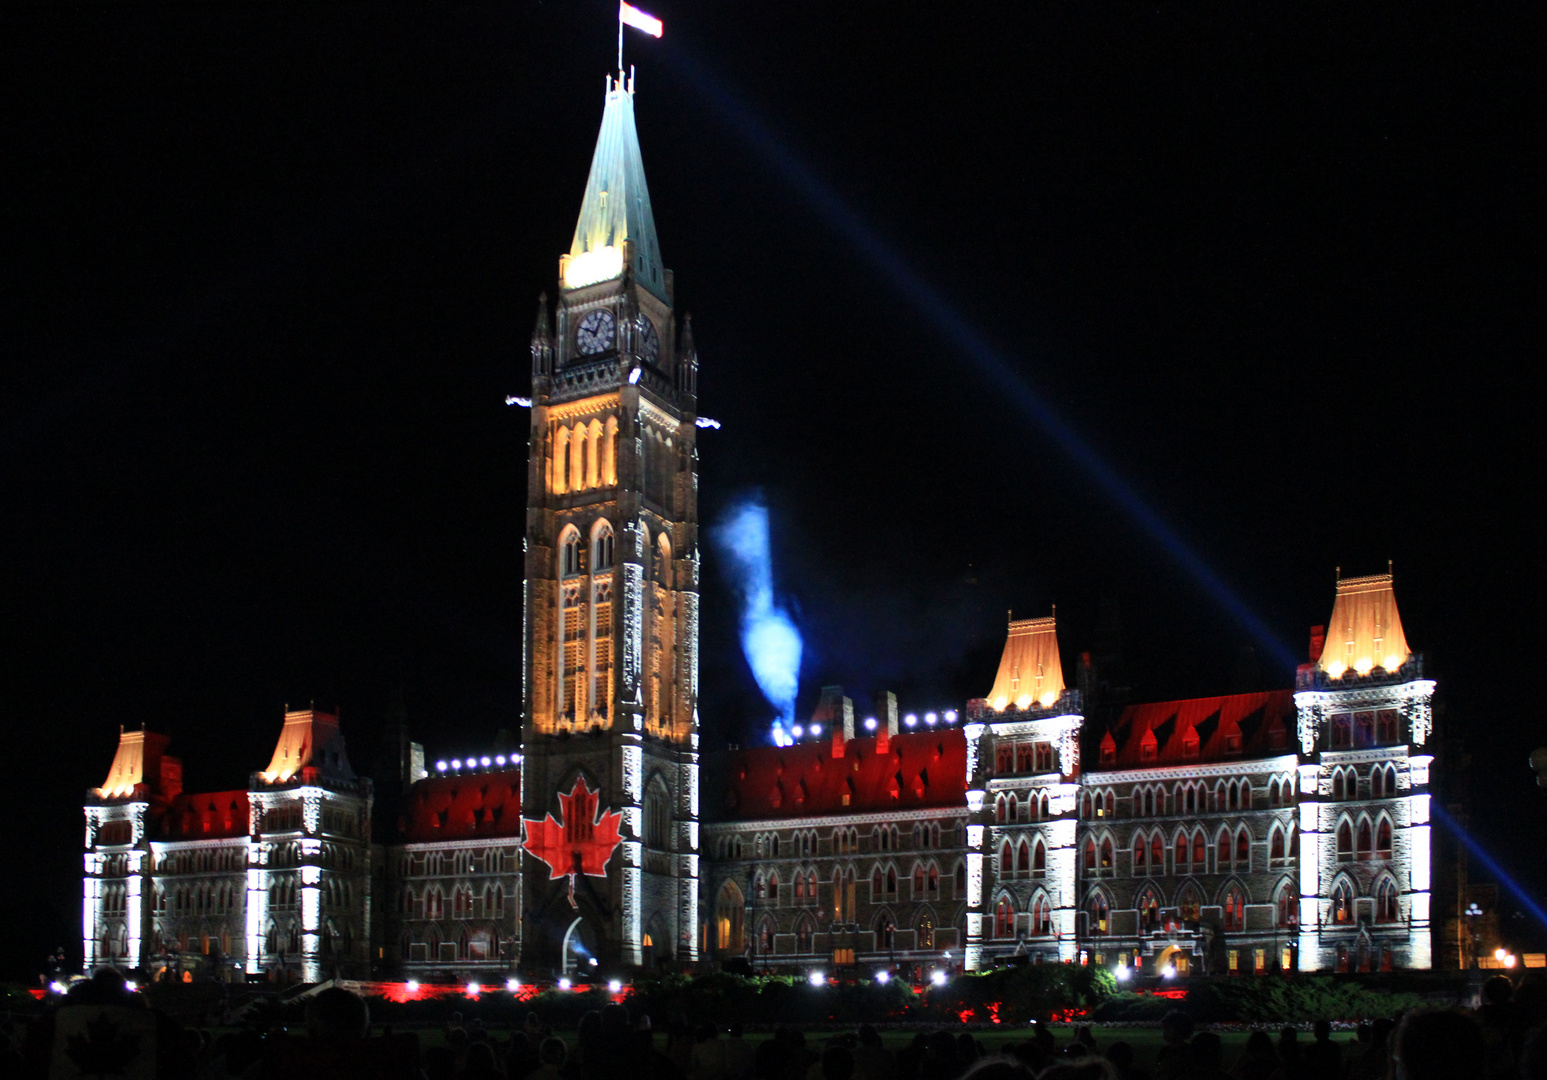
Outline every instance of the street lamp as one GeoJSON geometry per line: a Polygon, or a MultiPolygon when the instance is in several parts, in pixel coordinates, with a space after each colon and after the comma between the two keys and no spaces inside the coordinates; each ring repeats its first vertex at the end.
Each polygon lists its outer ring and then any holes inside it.
{"type": "Polygon", "coordinates": [[[1467,917],[1472,946],[1472,951],[1470,967],[1474,968],[1478,966],[1477,954],[1478,936],[1475,927],[1475,919],[1483,914],[1483,911],[1475,901],[1469,904],[1464,913],[1467,917]]]}

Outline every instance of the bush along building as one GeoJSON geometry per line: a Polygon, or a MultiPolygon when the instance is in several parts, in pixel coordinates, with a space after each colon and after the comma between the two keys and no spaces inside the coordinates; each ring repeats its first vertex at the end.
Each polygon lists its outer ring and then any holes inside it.
{"type": "Polygon", "coordinates": [[[1127,706],[1108,723],[1088,718],[1082,692],[1066,685],[1054,617],[1012,621],[990,692],[954,711],[901,716],[895,696],[880,693],[862,720],[840,686],[825,689],[800,741],[711,755],[700,806],[697,352],[659,249],[635,123],[633,83],[608,78],[602,122],[571,248],[560,260],[557,301],[541,300],[532,340],[519,746],[425,770],[422,751],[401,729],[382,795],[350,766],[337,716],[311,709],[288,712],[271,762],[241,789],[189,794],[165,734],[123,731],[107,780],[87,795],[82,941],[86,965],[316,980],[333,975],[465,979],[517,969],[537,975],[728,963],[765,970],[994,965],[1021,958],[1192,973],[1428,968],[1431,962],[1429,794],[1434,685],[1405,641],[1389,574],[1338,581],[1332,616],[1291,689],[1127,706]]]}

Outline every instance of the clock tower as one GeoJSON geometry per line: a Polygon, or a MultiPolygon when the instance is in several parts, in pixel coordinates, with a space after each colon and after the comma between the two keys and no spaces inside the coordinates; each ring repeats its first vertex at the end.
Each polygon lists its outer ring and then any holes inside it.
{"type": "Polygon", "coordinates": [[[633,79],[608,77],[601,127],[570,252],[560,257],[557,304],[542,299],[532,340],[532,386],[524,587],[522,803],[525,822],[523,965],[566,971],[696,960],[698,951],[698,520],[695,434],[697,358],[688,322],[676,323],[672,273],[662,265],[635,125],[633,79]]]}

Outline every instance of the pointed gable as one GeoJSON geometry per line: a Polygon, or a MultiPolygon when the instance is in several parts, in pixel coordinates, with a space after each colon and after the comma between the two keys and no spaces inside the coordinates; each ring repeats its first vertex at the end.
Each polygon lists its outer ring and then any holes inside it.
{"type": "Polygon", "coordinates": [[[1294,715],[1293,690],[1275,691],[1133,705],[1125,709],[1114,728],[1101,739],[1101,767],[1109,769],[1129,769],[1276,755],[1285,752],[1286,733],[1292,729],[1294,715]]]}
{"type": "Polygon", "coordinates": [[[860,736],[846,744],[844,757],[833,757],[827,740],[797,743],[786,747],[765,746],[730,752],[715,768],[725,776],[725,792],[718,802],[742,820],[909,809],[962,807],[966,799],[966,739],[960,728],[890,736],[888,753],[877,753],[875,736],[860,736]]]}
{"type": "Polygon", "coordinates": [[[1057,640],[1055,616],[1010,622],[1004,651],[988,701],[995,712],[1007,709],[1048,708],[1055,704],[1065,688],[1057,640]]]}
{"type": "Polygon", "coordinates": [[[428,777],[414,784],[406,797],[398,828],[401,838],[408,842],[423,842],[489,838],[519,838],[522,834],[522,817],[520,769],[511,768],[465,775],[428,777]]]}
{"type": "Polygon", "coordinates": [[[1367,675],[1377,667],[1392,673],[1408,662],[1410,654],[1395,601],[1393,574],[1340,579],[1337,583],[1335,603],[1317,666],[1335,680],[1350,670],[1359,675],[1367,675]]]}
{"type": "Polygon", "coordinates": [[[664,274],[640,150],[633,106],[633,83],[608,77],[603,117],[577,225],[563,273],[566,286],[573,288],[615,278],[623,272],[624,241],[632,242],[634,278],[658,298],[666,300],[664,274]]]}

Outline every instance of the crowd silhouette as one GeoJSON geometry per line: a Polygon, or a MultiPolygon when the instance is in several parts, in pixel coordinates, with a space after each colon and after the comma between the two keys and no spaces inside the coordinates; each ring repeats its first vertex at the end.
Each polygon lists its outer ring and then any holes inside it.
{"type": "Polygon", "coordinates": [[[454,1012],[437,1032],[395,1031],[391,1025],[373,1029],[367,1001],[337,986],[321,990],[307,1003],[305,1035],[278,1029],[229,1031],[218,1036],[182,1026],[149,1008],[116,971],[104,970],[74,987],[57,1007],[29,1021],[13,1018],[5,1026],[0,1075],[57,1079],[93,1076],[156,1077],[193,1080],[239,1077],[261,1080],[902,1080],[1547,1080],[1547,999],[1500,976],[1485,983],[1479,1009],[1430,1008],[1358,1025],[1351,1039],[1322,1020],[1306,1036],[1294,1026],[1250,1032],[1242,1049],[1228,1056],[1218,1032],[1196,1029],[1189,1014],[1174,1010],[1161,1022],[1161,1044],[1146,1070],[1123,1031],[1079,1027],[1061,1036],[1046,1025],[1032,1024],[1018,1037],[995,1036],[992,1052],[967,1029],[917,1032],[889,1047],[873,1027],[812,1037],[789,1025],[748,1040],[741,1029],[673,1022],[659,1028],[619,1003],[585,1014],[569,1039],[554,1033],[533,1013],[499,1032],[454,1012]]]}

